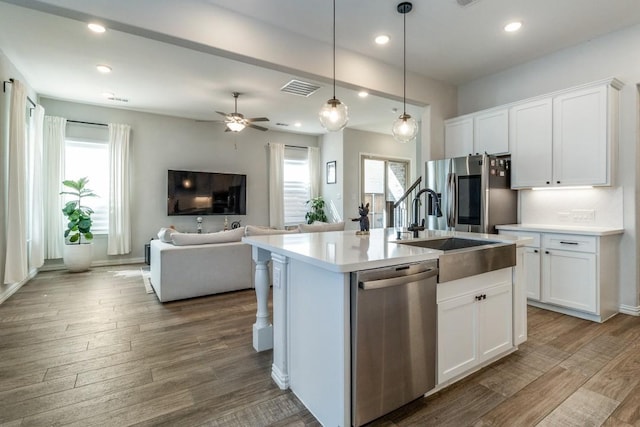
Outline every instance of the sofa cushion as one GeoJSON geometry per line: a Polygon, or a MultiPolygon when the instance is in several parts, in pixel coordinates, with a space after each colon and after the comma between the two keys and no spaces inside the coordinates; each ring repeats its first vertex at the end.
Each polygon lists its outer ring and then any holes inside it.
{"type": "Polygon", "coordinates": [[[345,227],[345,222],[336,222],[338,223],[314,224],[299,224],[299,228],[300,232],[305,233],[314,232],[337,231],[343,231],[345,227]]]}
{"type": "Polygon", "coordinates": [[[271,235],[278,234],[282,234],[299,233],[299,230],[297,228],[292,230],[285,230],[269,227],[261,226],[257,226],[247,225],[245,228],[245,236],[271,235]]]}
{"type": "Polygon", "coordinates": [[[177,231],[173,228],[166,228],[162,227],[158,233],[158,237],[162,242],[166,243],[170,243],[172,242],[171,237],[172,234],[176,232],[177,231]]]}
{"type": "Polygon", "coordinates": [[[174,232],[171,236],[173,244],[177,246],[194,245],[218,243],[240,242],[245,232],[245,226],[231,230],[212,233],[204,233],[200,234],[196,233],[184,233],[174,232]]]}

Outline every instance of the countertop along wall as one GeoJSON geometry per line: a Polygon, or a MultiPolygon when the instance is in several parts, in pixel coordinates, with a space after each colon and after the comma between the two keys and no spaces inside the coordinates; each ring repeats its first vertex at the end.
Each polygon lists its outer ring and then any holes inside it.
{"type": "MultiPolygon", "coordinates": [[[[196,230],[195,216],[167,216],[167,169],[238,173],[247,175],[247,216],[228,216],[229,222],[241,220],[242,225],[268,225],[268,158],[267,143],[274,142],[303,146],[318,146],[318,137],[281,132],[271,130],[264,132],[248,129],[239,133],[225,132],[223,125],[216,123],[207,123],[181,118],[42,98],[40,102],[44,106],[46,115],[59,116],[74,120],[102,123],[125,123],[131,125],[132,130],[130,144],[132,168],[131,176],[132,184],[131,206],[132,218],[132,253],[124,256],[106,256],[106,236],[97,236],[95,240],[94,262],[101,263],[136,261],[141,262],[144,258],[144,244],[157,234],[159,228],[174,225],[178,230],[192,232],[196,230]]],[[[224,216],[204,216],[203,232],[219,231],[223,228],[224,216]]],[[[50,266],[61,264],[61,260],[51,260],[45,265],[50,266]]]]}
{"type": "Polygon", "coordinates": [[[520,222],[566,225],[573,224],[564,222],[558,212],[574,209],[595,209],[595,220],[572,225],[584,225],[621,227],[625,229],[620,248],[621,306],[626,312],[640,314],[640,287],[638,277],[638,249],[636,215],[638,208],[636,200],[638,155],[638,92],[637,85],[640,80],[640,63],[637,59],[637,54],[640,50],[640,26],[633,26],[589,41],[508,70],[482,78],[459,87],[458,94],[458,113],[463,114],[611,77],[619,78],[625,85],[620,92],[620,128],[615,187],[584,190],[548,192],[520,191],[520,222]]]}

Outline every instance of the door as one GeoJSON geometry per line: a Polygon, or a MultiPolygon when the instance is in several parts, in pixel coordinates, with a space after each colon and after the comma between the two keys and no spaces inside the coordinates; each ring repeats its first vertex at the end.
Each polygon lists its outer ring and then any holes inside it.
{"type": "Polygon", "coordinates": [[[465,156],[472,154],[473,146],[473,117],[465,117],[452,119],[445,122],[445,158],[451,158],[465,156]]]}
{"type": "Polygon", "coordinates": [[[431,194],[426,195],[428,202],[422,205],[427,207],[422,212],[426,218],[425,227],[431,230],[448,230],[454,223],[448,220],[454,221],[455,206],[452,199],[449,195],[447,188],[449,184],[448,181],[450,177],[452,160],[450,159],[445,159],[441,160],[435,160],[427,162],[425,168],[425,174],[426,178],[425,187],[434,190],[438,195],[442,216],[438,218],[437,212],[429,211],[429,208],[435,206],[431,201],[431,194]]]}
{"type": "Polygon", "coordinates": [[[592,253],[587,253],[557,250],[546,250],[544,255],[543,270],[543,302],[555,304],[566,307],[593,313],[597,313],[596,298],[596,255],[592,253]]]}
{"type": "Polygon", "coordinates": [[[476,365],[478,358],[478,346],[477,337],[478,325],[477,294],[467,294],[438,303],[438,383],[440,384],[466,371],[476,365]]]}
{"type": "Polygon", "coordinates": [[[522,188],[546,186],[551,185],[552,175],[552,104],[551,97],[514,106],[510,109],[509,118],[509,137],[512,153],[512,188],[522,188]]]}
{"type": "Polygon", "coordinates": [[[454,199],[454,222],[456,231],[475,232],[487,232],[483,229],[486,198],[484,195],[487,189],[486,156],[481,155],[479,156],[470,156],[452,159],[454,180],[454,188],[453,193],[447,196],[454,199]]]}
{"type": "Polygon", "coordinates": [[[540,275],[540,252],[538,248],[524,247],[524,282],[526,290],[526,295],[528,299],[539,301],[540,299],[540,290],[541,286],[540,275]]]}
{"type": "Polygon", "coordinates": [[[482,153],[493,154],[503,154],[509,152],[508,131],[508,109],[502,108],[497,110],[493,110],[481,113],[474,116],[474,147],[475,153],[482,154],[482,153]]]}
{"type": "MultiPolygon", "coordinates": [[[[369,206],[370,229],[387,227],[388,221],[386,207],[388,203],[394,203],[400,199],[410,184],[409,179],[410,164],[408,160],[366,156],[362,155],[361,162],[362,179],[361,200],[369,206]]],[[[406,217],[404,213],[410,212],[411,206],[411,200],[405,200],[402,205],[396,211],[399,221],[406,217]]],[[[397,223],[398,226],[407,226],[410,224],[403,224],[397,223]]]]}
{"type": "Polygon", "coordinates": [[[487,360],[511,348],[513,339],[512,328],[512,287],[511,283],[504,283],[504,284],[492,287],[482,291],[481,297],[481,301],[477,304],[479,312],[478,333],[479,357],[480,361],[487,360]]]}

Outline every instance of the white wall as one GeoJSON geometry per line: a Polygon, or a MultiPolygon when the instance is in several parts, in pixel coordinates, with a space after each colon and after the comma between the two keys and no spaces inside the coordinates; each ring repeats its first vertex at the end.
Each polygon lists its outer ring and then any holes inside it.
{"type": "MultiPolygon", "coordinates": [[[[229,221],[241,220],[241,224],[268,225],[268,164],[267,143],[276,142],[300,146],[318,146],[318,137],[273,131],[263,132],[248,129],[239,133],[224,132],[223,125],[216,123],[205,123],[187,119],[75,103],[43,98],[41,102],[47,115],[60,116],[75,120],[102,123],[126,123],[132,126],[131,142],[132,192],[132,253],[126,256],[116,257],[106,255],[106,236],[97,236],[95,242],[94,262],[113,262],[119,260],[140,260],[144,255],[144,244],[156,235],[160,227],[174,225],[181,231],[196,231],[195,217],[167,216],[167,169],[239,173],[247,175],[247,216],[229,216],[229,221]]],[[[224,216],[204,216],[203,227],[204,232],[220,231],[223,226],[224,216]]]]}
{"type": "Polygon", "coordinates": [[[330,132],[320,137],[320,141],[322,165],[322,189],[321,193],[327,205],[325,210],[330,222],[339,222],[344,220],[343,192],[344,190],[344,156],[343,131],[339,132],[330,132]],[[326,179],[326,163],[330,161],[336,161],[336,184],[327,184],[326,179]]]}
{"type": "Polygon", "coordinates": [[[640,80],[640,62],[637,54],[640,50],[640,26],[634,26],[590,41],[531,62],[475,81],[459,87],[458,96],[458,114],[463,114],[539,95],[609,77],[616,77],[625,83],[620,93],[620,131],[617,182],[619,188],[591,190],[579,196],[568,192],[564,198],[562,193],[545,193],[521,192],[521,217],[533,221],[539,217],[543,222],[556,223],[557,211],[571,208],[578,197],[580,207],[585,206],[596,210],[596,221],[605,225],[615,225],[618,220],[611,213],[611,209],[622,208],[622,224],[625,230],[620,247],[621,258],[620,267],[622,288],[620,302],[626,308],[640,312],[640,294],[638,285],[637,207],[636,192],[638,188],[638,175],[636,171],[638,163],[638,90],[636,86],[640,80]]]}

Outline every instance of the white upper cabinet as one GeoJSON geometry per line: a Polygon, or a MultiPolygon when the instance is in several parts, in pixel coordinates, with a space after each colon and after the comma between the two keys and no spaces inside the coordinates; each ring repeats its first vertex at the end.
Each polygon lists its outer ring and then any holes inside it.
{"type": "Polygon", "coordinates": [[[508,108],[501,108],[478,113],[473,116],[474,124],[474,130],[473,149],[475,153],[501,154],[505,154],[509,152],[509,121],[508,108]]]}
{"type": "Polygon", "coordinates": [[[465,116],[465,117],[452,119],[445,121],[445,158],[466,156],[472,153],[473,147],[473,118],[465,116]]]}
{"type": "Polygon", "coordinates": [[[468,156],[472,154],[503,154],[509,152],[508,128],[508,108],[493,109],[455,118],[445,121],[445,158],[468,156]]]}
{"type": "Polygon", "coordinates": [[[526,188],[537,186],[550,185],[552,180],[552,104],[551,97],[513,106],[509,113],[510,121],[509,134],[512,150],[512,173],[511,180],[512,188],[526,188]]]}
{"type": "Polygon", "coordinates": [[[617,147],[617,123],[618,91],[622,85],[618,80],[609,79],[551,95],[547,97],[513,105],[510,110],[510,144],[512,151],[512,188],[589,185],[594,186],[602,186],[611,185],[617,147]]]}

